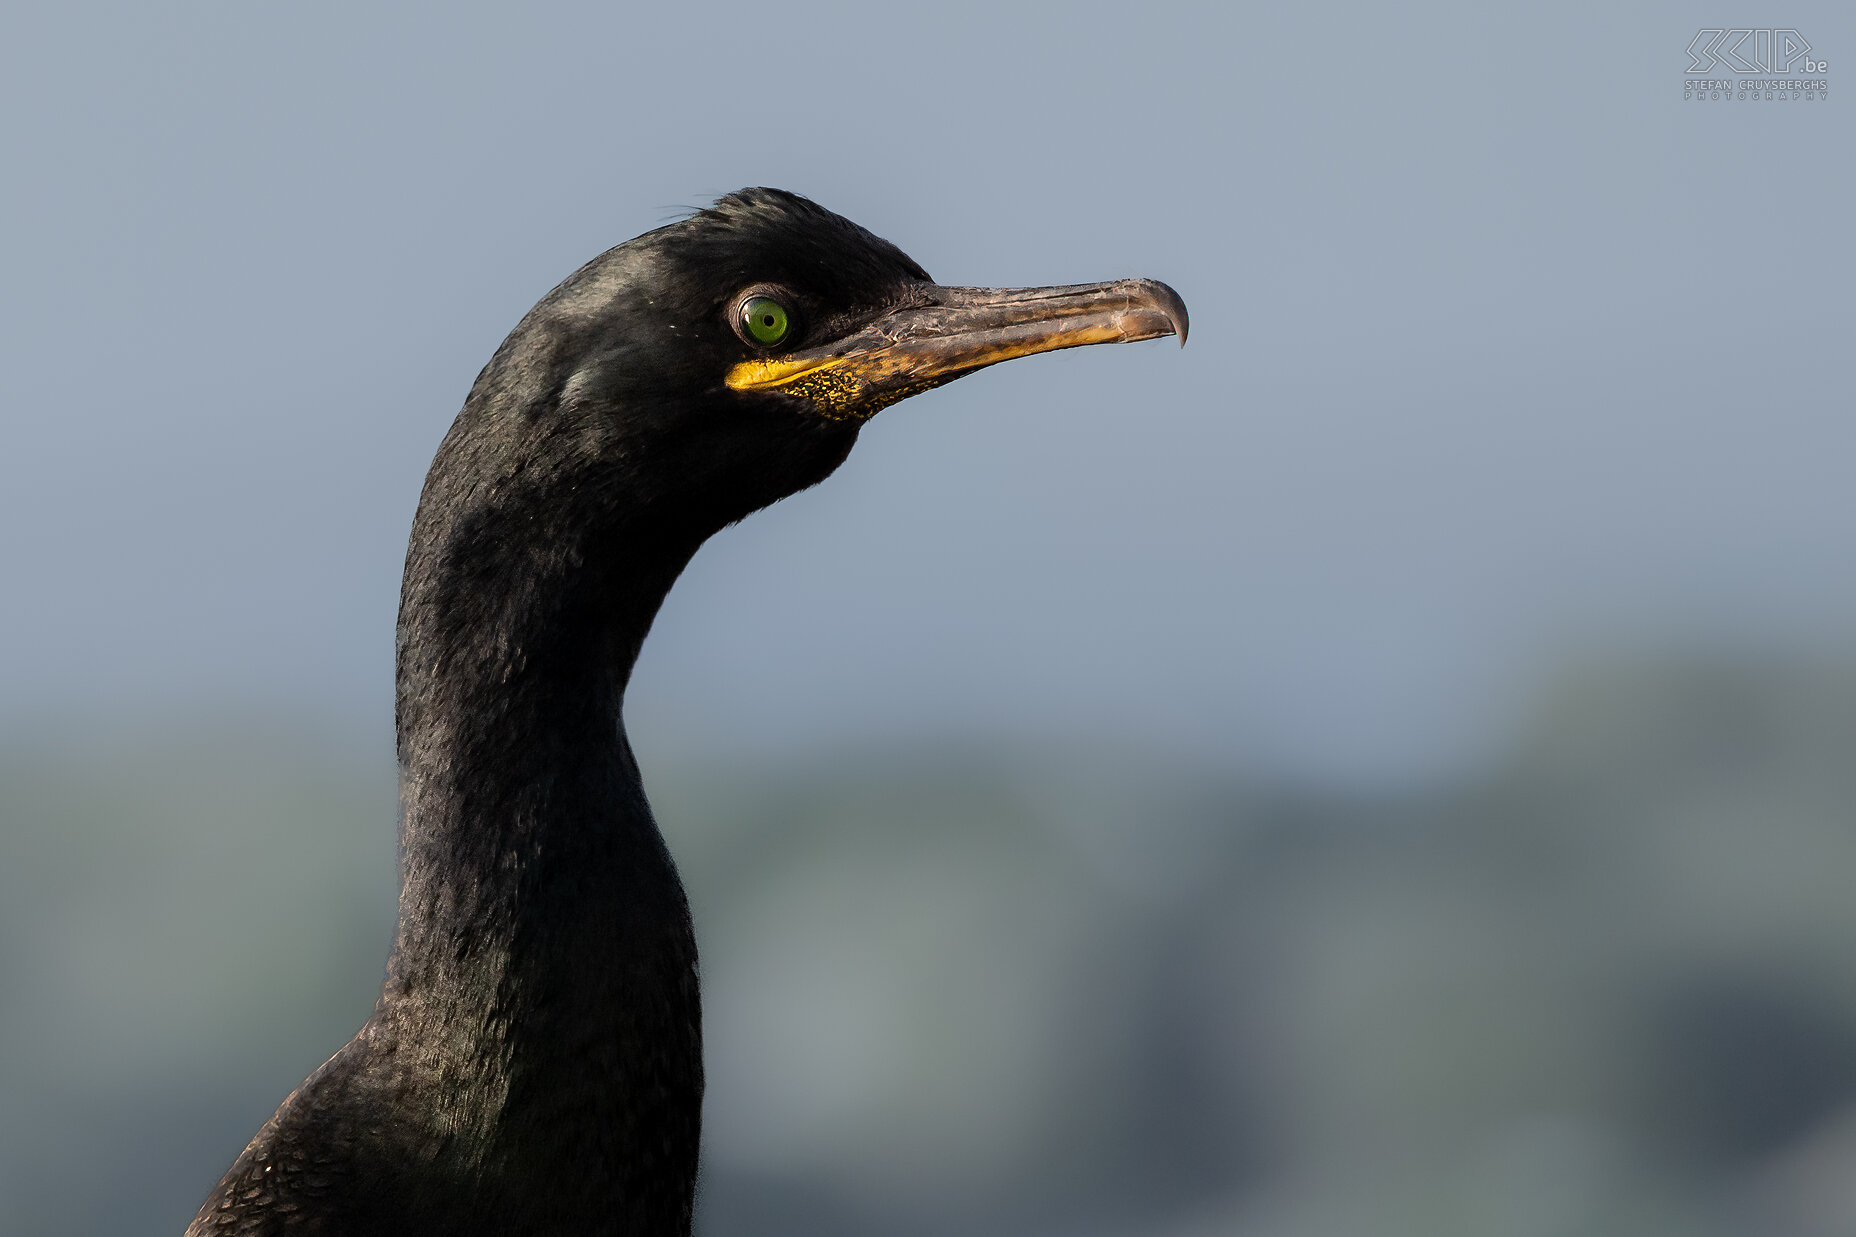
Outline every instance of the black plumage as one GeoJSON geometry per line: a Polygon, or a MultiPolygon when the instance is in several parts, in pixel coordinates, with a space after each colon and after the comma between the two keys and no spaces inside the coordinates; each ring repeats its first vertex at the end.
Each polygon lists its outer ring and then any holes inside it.
{"type": "Polygon", "coordinates": [[[483,369],[431,466],[411,535],[397,635],[397,726],[402,798],[402,886],[397,933],[379,1003],[358,1034],[284,1102],[220,1182],[188,1234],[681,1235],[690,1231],[703,1083],[696,953],[684,892],[648,805],[622,723],[622,698],[637,653],[663,597],[701,542],[722,527],[830,475],[876,408],[998,360],[1050,348],[1185,332],[1184,308],[1168,288],[1147,281],[1015,291],[940,288],[896,247],[798,196],[754,189],[611,250],[574,273],[528,313],[483,369]]]}

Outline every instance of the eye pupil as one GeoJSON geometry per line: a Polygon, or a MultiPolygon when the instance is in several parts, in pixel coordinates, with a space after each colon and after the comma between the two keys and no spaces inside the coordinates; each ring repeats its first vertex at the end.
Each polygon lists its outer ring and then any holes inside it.
{"type": "Polygon", "coordinates": [[[742,333],[752,342],[769,346],[780,343],[790,334],[792,327],[791,315],[784,305],[768,296],[755,296],[747,299],[740,307],[742,333]]]}

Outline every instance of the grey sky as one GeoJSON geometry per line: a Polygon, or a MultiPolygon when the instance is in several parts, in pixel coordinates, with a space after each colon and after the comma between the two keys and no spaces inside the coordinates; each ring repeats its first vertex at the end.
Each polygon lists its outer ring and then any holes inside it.
{"type": "MultiPolygon", "coordinates": [[[[480,365],[529,304],[585,258],[727,190],[760,182],[798,190],[884,234],[950,283],[1056,283],[1145,273],[1174,283],[1192,308],[1193,341],[1066,353],[993,370],[882,414],[832,481],[716,538],[671,596],[640,668],[631,709],[642,745],[836,744],[934,730],[1175,742],[1331,775],[1398,775],[1472,748],[1559,658],[1586,649],[1848,650],[1856,613],[1850,105],[1840,85],[1826,102],[1684,103],[1685,49],[1704,19],[1684,5],[1437,6],[780,5],[420,9],[42,6],[9,16],[0,47],[0,563],[0,721],[18,725],[51,710],[256,700],[330,709],[385,732],[399,558],[425,464],[480,365]]],[[[1842,83],[1855,41],[1846,5],[1749,3],[1707,18],[1800,29],[1842,83]]]]}

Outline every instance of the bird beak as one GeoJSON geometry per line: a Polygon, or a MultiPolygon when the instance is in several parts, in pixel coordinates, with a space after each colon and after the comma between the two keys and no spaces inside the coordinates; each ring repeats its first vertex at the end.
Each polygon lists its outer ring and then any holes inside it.
{"type": "Polygon", "coordinates": [[[1008,289],[919,286],[914,297],[846,337],[799,352],[737,363],[726,375],[727,386],[741,391],[777,391],[807,399],[830,417],[863,420],[888,404],[996,362],[1058,349],[1094,344],[1137,341],[1175,334],[1183,346],[1188,332],[1188,313],[1179,295],[1164,283],[1147,279],[1131,279],[1096,284],[1008,289]]]}

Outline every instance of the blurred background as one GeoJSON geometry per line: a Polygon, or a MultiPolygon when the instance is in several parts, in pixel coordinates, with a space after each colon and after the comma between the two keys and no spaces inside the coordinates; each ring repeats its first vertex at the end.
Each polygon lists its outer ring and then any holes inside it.
{"type": "MultiPolygon", "coordinates": [[[[1849,101],[1683,98],[1693,6],[819,5],[40,6],[8,12],[0,40],[0,1231],[41,1234],[175,1233],[276,1102],[365,1018],[380,976],[393,910],[392,630],[403,542],[426,464],[481,364],[532,301],[594,253],[746,183],[797,189],[894,240],[947,283],[1035,284],[1153,275],[1192,306],[1193,342],[1079,351],[1002,367],[883,413],[839,476],[713,539],[669,598],[632,686],[629,727],[694,902],[704,954],[710,1066],[702,1234],[770,1233],[1830,1237],[1856,1235],[1856,514],[1849,101]]],[[[1797,30],[1840,82],[1855,36],[1847,6],[1749,0],[1706,21],[1797,30]]]]}

